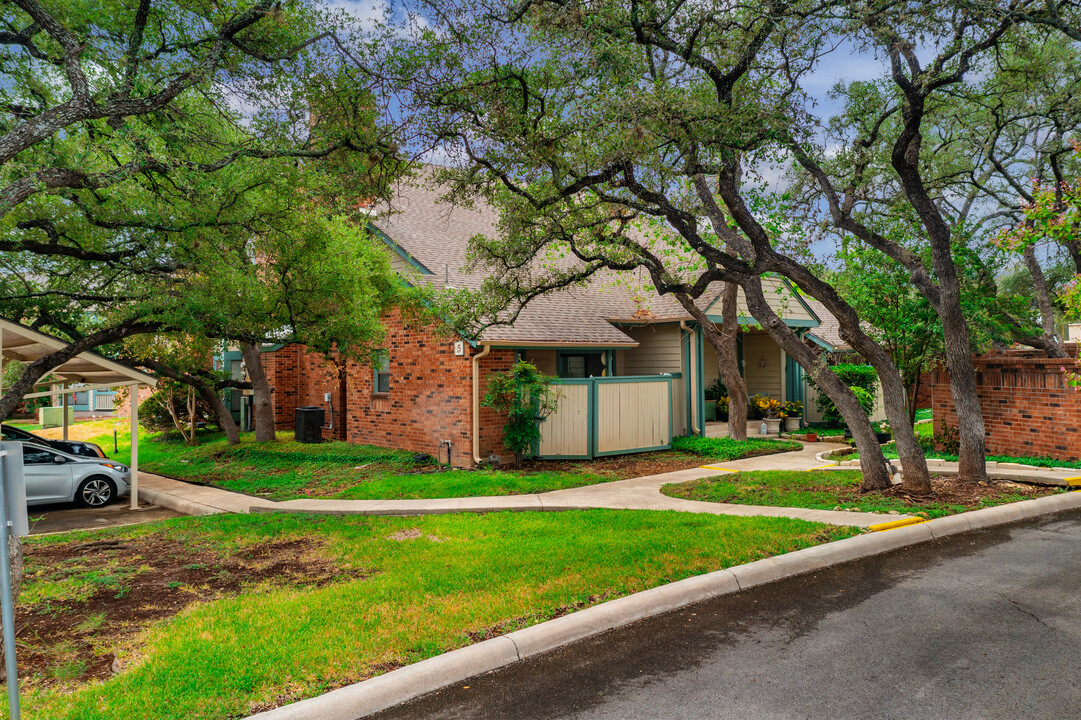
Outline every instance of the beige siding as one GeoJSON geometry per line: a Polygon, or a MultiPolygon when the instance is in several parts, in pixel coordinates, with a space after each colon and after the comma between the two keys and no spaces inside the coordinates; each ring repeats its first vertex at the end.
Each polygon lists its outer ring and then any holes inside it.
{"type": "MultiPolygon", "coordinates": [[[[781,318],[790,319],[813,320],[814,318],[781,279],[776,277],[763,277],[762,281],[764,294],[768,303],[781,318]]],[[[740,289],[737,298],[737,311],[740,317],[752,317],[747,307],[744,291],[740,289]]],[[[721,315],[722,301],[719,298],[709,310],[710,314],[721,315]]]]}
{"type": "Polygon", "coordinates": [[[684,436],[688,434],[686,413],[685,378],[674,378],[672,381],[672,400],[671,405],[673,436],[684,436]]]}
{"type": "Polygon", "coordinates": [[[623,331],[639,343],[639,347],[620,350],[617,357],[617,375],[622,376],[681,372],[680,331],[678,323],[670,323],[642,326],[621,326],[623,331]]]}
{"type": "Polygon", "coordinates": [[[557,456],[564,455],[583,456],[589,454],[588,437],[589,433],[588,420],[589,386],[584,384],[561,385],[562,394],[558,409],[541,424],[540,455],[545,456],[557,456]]]}
{"type": "Polygon", "coordinates": [[[744,334],[743,339],[744,374],[747,382],[749,395],[766,394],[781,401],[784,388],[784,373],[781,350],[767,334],[744,334]]]}
{"type": "Polygon", "coordinates": [[[620,383],[599,383],[597,387],[597,452],[603,453],[641,448],[662,446],[670,443],[670,415],[669,386],[667,382],[644,381],[620,383]]]}
{"type": "Polygon", "coordinates": [[[554,349],[545,349],[543,350],[529,350],[524,352],[525,359],[533,363],[539,371],[548,375],[553,376],[557,376],[557,351],[554,349]]]}

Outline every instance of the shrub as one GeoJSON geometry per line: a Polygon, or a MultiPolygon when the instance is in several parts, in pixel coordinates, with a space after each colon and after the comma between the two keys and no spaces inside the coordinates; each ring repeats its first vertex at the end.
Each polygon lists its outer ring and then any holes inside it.
{"type": "MultiPolygon", "coordinates": [[[[841,380],[852,390],[865,413],[869,415],[873,412],[875,403],[875,393],[878,381],[877,376],[872,366],[868,365],[844,364],[839,364],[830,367],[841,380]]],[[[832,401],[809,377],[807,382],[820,391],[816,399],[816,407],[822,415],[823,422],[829,427],[840,427],[844,425],[843,418],[832,401]]]]}
{"type": "Polygon", "coordinates": [[[161,380],[157,390],[139,404],[139,421],[142,426],[152,431],[169,432],[178,432],[188,443],[193,443],[195,437],[188,434],[193,431],[195,425],[203,424],[214,415],[210,407],[196,395],[189,395],[190,389],[172,381],[161,380]],[[189,413],[189,399],[194,399],[194,414],[189,413]],[[177,419],[169,411],[170,402],[177,419]]]}
{"type": "Polygon", "coordinates": [[[715,381],[704,390],[704,399],[708,401],[719,401],[721,397],[724,397],[728,395],[727,389],[719,377],[715,381]]]}
{"type": "Polygon", "coordinates": [[[553,386],[556,378],[543,374],[530,362],[522,360],[517,362],[506,372],[493,375],[489,381],[489,387],[482,404],[508,416],[504,429],[504,445],[515,454],[516,466],[520,464],[521,456],[531,450],[541,437],[539,422],[553,413],[557,408],[560,395],[558,388],[553,386]]]}

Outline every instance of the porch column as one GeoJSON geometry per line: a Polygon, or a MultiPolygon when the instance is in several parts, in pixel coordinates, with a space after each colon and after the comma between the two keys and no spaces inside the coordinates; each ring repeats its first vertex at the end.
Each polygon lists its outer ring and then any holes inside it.
{"type": "Polygon", "coordinates": [[[138,396],[139,384],[133,384],[129,386],[130,390],[130,457],[131,489],[130,494],[132,510],[137,510],[139,506],[138,495],[138,396]]]}

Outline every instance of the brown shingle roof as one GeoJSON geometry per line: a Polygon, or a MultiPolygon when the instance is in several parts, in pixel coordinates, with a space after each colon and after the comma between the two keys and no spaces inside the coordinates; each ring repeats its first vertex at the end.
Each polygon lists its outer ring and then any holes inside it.
{"type": "MultiPolygon", "coordinates": [[[[658,296],[644,273],[618,273],[606,271],[597,274],[587,286],[568,288],[531,301],[522,311],[513,325],[494,326],[484,331],[481,340],[512,343],[575,343],[608,346],[634,346],[636,342],[609,321],[632,321],[646,310],[653,321],[679,321],[690,317],[673,296],[658,296]]],[[[465,271],[466,252],[471,238],[477,235],[493,236],[500,232],[498,211],[479,200],[472,208],[440,201],[447,188],[433,184],[431,169],[424,169],[415,177],[402,183],[391,207],[378,209],[371,223],[432,274],[424,276],[432,282],[448,281],[451,286],[479,289],[487,275],[483,268],[465,271]]],[[[712,288],[696,302],[699,307],[708,308],[721,293],[719,288],[712,288]]],[[[825,322],[829,314],[815,306],[814,311],[825,322]]]]}

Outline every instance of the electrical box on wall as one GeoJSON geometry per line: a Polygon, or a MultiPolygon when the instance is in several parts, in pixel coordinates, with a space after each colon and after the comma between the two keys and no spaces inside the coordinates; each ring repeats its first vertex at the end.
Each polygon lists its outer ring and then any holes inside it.
{"type": "Polygon", "coordinates": [[[332,398],[331,393],[324,393],[324,401],[328,403],[331,402],[332,398]]]}
{"type": "Polygon", "coordinates": [[[465,343],[462,339],[454,343],[454,354],[457,356],[463,356],[465,353],[465,343]]]}

